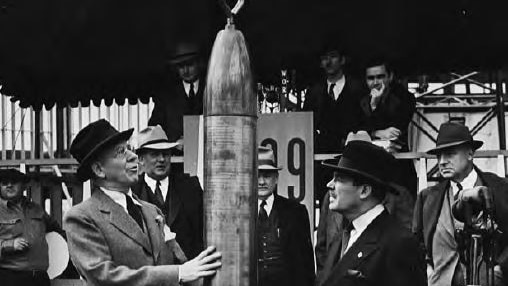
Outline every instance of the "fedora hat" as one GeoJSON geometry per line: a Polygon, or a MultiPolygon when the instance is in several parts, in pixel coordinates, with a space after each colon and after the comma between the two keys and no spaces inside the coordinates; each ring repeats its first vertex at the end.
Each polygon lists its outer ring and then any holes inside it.
{"type": "Polygon", "coordinates": [[[277,171],[281,170],[282,168],[277,166],[275,160],[274,152],[271,148],[263,146],[259,146],[258,149],[258,170],[277,171]]]}
{"type": "Polygon", "coordinates": [[[166,134],[160,125],[150,126],[140,131],[138,138],[138,146],[140,146],[136,149],[136,153],[142,150],[167,150],[179,145],[179,143],[175,142],[170,142],[166,134]]]}
{"type": "Polygon", "coordinates": [[[10,181],[13,182],[22,182],[26,183],[30,180],[29,176],[15,169],[9,168],[11,169],[0,169],[0,182],[10,181]]]}
{"type": "Polygon", "coordinates": [[[80,163],[77,172],[78,179],[85,181],[91,177],[90,163],[103,149],[118,142],[128,140],[132,135],[134,128],[121,132],[117,131],[107,120],[101,119],[91,123],[78,132],[71,145],[70,150],[71,155],[80,163]]]}
{"type": "Polygon", "coordinates": [[[199,48],[196,44],[189,42],[181,42],[175,45],[174,50],[170,53],[170,57],[169,62],[172,65],[177,65],[184,62],[197,58],[199,55],[199,48]]]}
{"type": "Polygon", "coordinates": [[[451,122],[442,123],[439,129],[436,145],[436,147],[427,151],[428,154],[439,154],[442,150],[461,145],[469,144],[475,151],[483,145],[483,142],[478,140],[474,140],[469,130],[465,125],[457,123],[451,122]]]}
{"type": "Polygon", "coordinates": [[[361,140],[352,140],[346,145],[342,154],[333,159],[323,161],[322,164],[337,170],[340,173],[362,178],[379,186],[384,187],[388,190],[397,194],[399,191],[396,184],[393,183],[391,171],[392,172],[395,161],[394,156],[386,151],[382,148],[371,143],[372,142],[361,140]]]}

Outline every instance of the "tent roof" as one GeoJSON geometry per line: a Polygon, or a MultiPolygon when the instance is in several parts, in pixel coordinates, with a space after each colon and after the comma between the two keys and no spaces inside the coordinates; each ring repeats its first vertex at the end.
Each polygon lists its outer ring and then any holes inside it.
{"type": "MultiPolygon", "coordinates": [[[[42,107],[43,102],[48,107],[58,104],[85,102],[90,99],[122,102],[126,99],[133,101],[138,99],[147,100],[155,90],[162,87],[168,72],[165,60],[171,47],[180,39],[192,39],[200,42],[208,51],[218,30],[224,26],[225,17],[216,1],[204,0],[171,1],[155,0],[144,2],[125,0],[100,1],[96,0],[0,0],[0,92],[21,101],[22,106],[42,107]]],[[[407,0],[251,0],[246,3],[236,22],[239,29],[243,31],[251,51],[252,64],[258,81],[276,81],[281,67],[297,69],[299,83],[305,83],[319,75],[317,52],[324,42],[333,37],[346,46],[354,67],[360,65],[364,59],[381,54],[393,60],[401,73],[413,74],[463,68],[493,69],[505,66],[508,62],[507,50],[508,42],[503,33],[508,29],[508,18],[504,17],[506,11],[500,0],[473,1],[469,0],[429,0],[425,1],[407,0]]]]}

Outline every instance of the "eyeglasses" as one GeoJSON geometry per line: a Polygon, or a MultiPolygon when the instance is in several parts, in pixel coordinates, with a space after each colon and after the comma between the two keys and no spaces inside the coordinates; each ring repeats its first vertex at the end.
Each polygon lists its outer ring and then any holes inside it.
{"type": "Polygon", "coordinates": [[[111,156],[112,158],[119,159],[127,157],[128,151],[133,152],[135,150],[133,146],[129,144],[121,144],[123,145],[118,145],[114,148],[113,152],[113,156],[111,156]]]}

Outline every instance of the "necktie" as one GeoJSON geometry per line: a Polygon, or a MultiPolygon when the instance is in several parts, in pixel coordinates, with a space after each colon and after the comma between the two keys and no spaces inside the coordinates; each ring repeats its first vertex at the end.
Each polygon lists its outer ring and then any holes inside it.
{"type": "Polygon", "coordinates": [[[454,202],[457,201],[460,193],[463,189],[463,186],[459,183],[457,183],[457,186],[458,190],[456,194],[454,194],[454,202]]]}
{"type": "Polygon", "coordinates": [[[164,198],[161,191],[161,187],[160,189],[161,184],[159,180],[157,180],[156,185],[155,192],[156,198],[159,202],[160,205],[163,205],[164,203],[164,198]]]}
{"type": "Polygon", "coordinates": [[[267,204],[265,200],[262,200],[259,211],[258,218],[260,224],[265,224],[268,220],[268,215],[266,210],[265,207],[267,204]]]}
{"type": "Polygon", "coordinates": [[[190,83],[189,93],[188,96],[189,94],[189,99],[194,100],[195,96],[194,85],[194,83],[190,83]]]}
{"type": "Polygon", "coordinates": [[[127,204],[127,210],[130,216],[134,219],[141,229],[142,231],[143,229],[143,221],[141,208],[138,205],[134,204],[134,203],[131,197],[127,195],[125,195],[127,204]]]}
{"type": "Polygon", "coordinates": [[[335,83],[331,83],[333,84],[330,84],[328,92],[329,96],[333,99],[331,100],[335,100],[334,88],[336,84],[335,83]]]}
{"type": "Polygon", "coordinates": [[[352,223],[347,223],[347,225],[344,229],[342,236],[341,257],[342,258],[346,251],[350,238],[351,232],[354,228],[354,227],[352,223]]]}

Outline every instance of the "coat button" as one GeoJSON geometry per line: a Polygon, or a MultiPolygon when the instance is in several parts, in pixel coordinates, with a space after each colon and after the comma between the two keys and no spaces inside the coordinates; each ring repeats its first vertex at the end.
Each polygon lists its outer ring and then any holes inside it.
{"type": "Polygon", "coordinates": [[[360,251],[357,256],[359,258],[361,258],[363,255],[362,251],[361,253],[360,251]]]}

